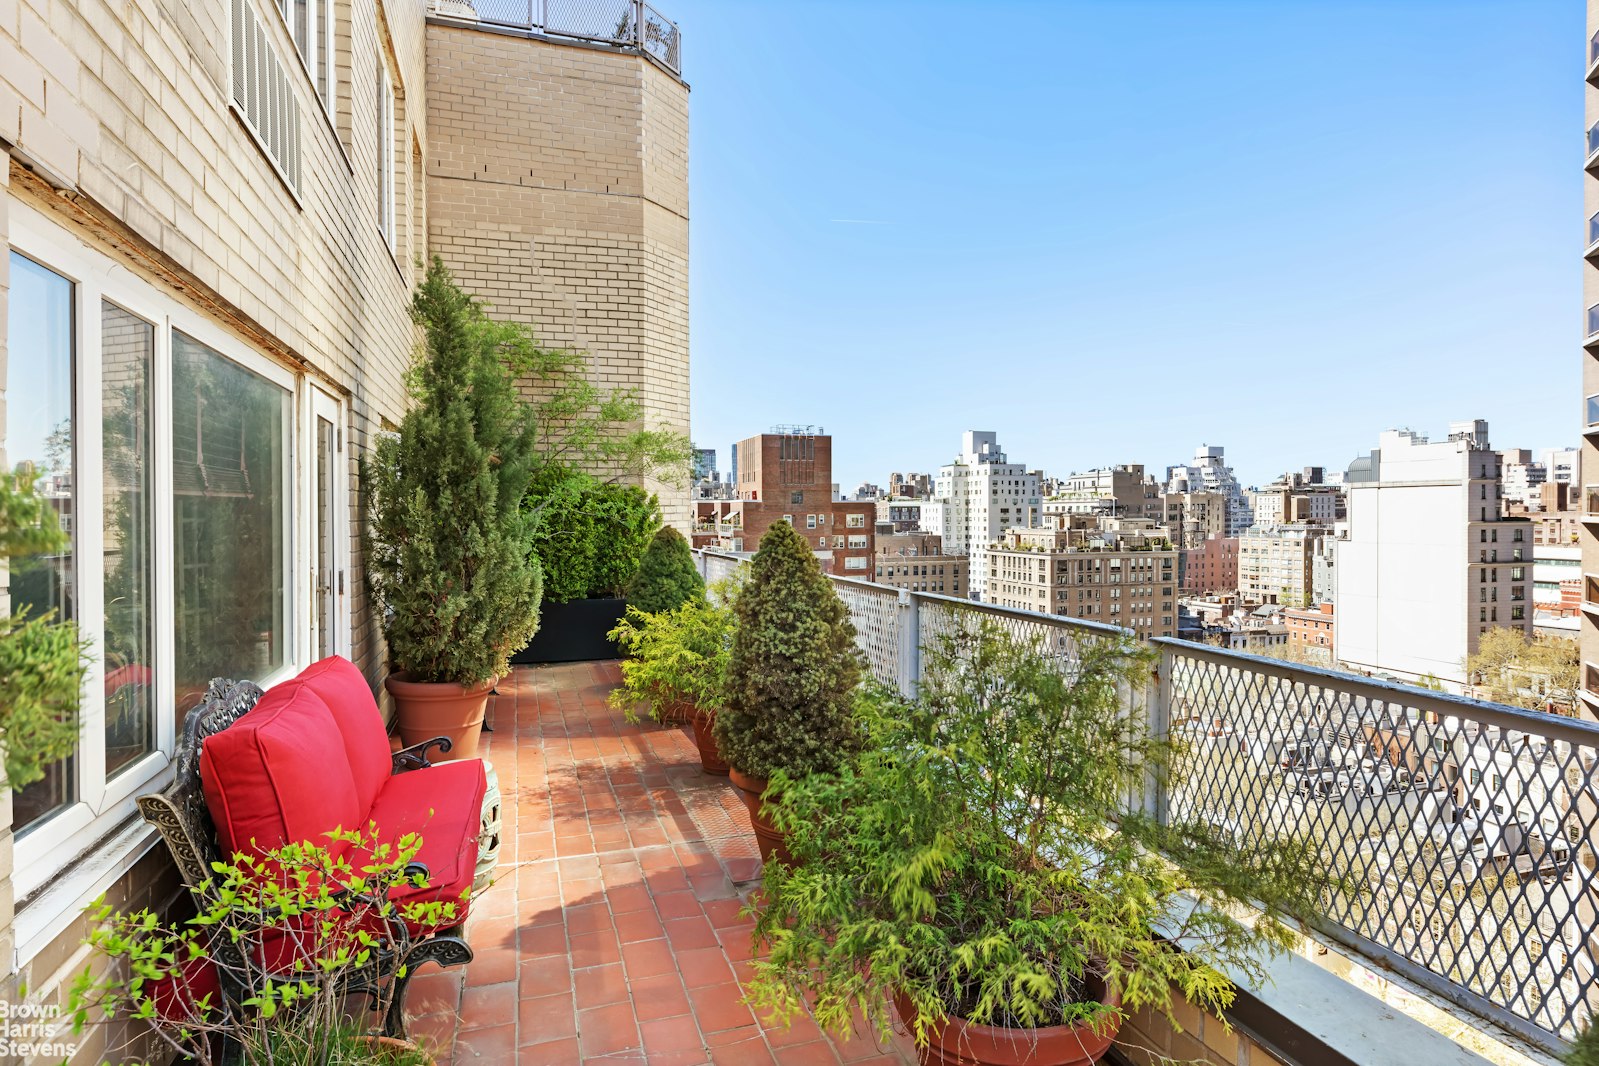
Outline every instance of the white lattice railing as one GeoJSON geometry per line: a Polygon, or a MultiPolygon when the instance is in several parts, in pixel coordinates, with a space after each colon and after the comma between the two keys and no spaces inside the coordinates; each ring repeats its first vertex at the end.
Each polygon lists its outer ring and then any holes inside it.
{"type": "MultiPolygon", "coordinates": [[[[1313,925],[1354,952],[1546,1049],[1559,1051],[1599,1010],[1599,725],[1162,637],[1151,642],[1160,655],[1154,681],[1146,693],[1134,693],[1153,731],[1182,739],[1173,787],[1156,786],[1143,801],[1152,814],[1167,820],[1200,821],[1233,835],[1243,845],[1267,848],[1287,834],[1321,841],[1327,858],[1356,891],[1327,895],[1313,925]]],[[[961,612],[980,612],[1068,662],[1082,639],[1123,633],[1114,627],[829,577],[849,611],[874,677],[912,695],[921,676],[921,650],[961,612]]],[[[733,572],[741,559],[702,550],[701,572],[713,579],[733,572]]]]}

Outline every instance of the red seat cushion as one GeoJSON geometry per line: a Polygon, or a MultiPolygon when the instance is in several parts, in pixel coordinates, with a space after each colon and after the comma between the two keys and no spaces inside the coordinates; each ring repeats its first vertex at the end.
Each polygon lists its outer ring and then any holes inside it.
{"type": "Polygon", "coordinates": [[[390,746],[381,713],[365,678],[352,662],[340,656],[332,656],[313,664],[300,673],[296,679],[316,692],[329,708],[342,738],[356,792],[357,804],[363,812],[369,810],[390,774],[392,763],[390,746]]]}
{"type": "Polygon", "coordinates": [[[341,734],[328,706],[312,688],[294,680],[274,687],[253,708],[230,727],[204,741],[200,764],[202,787],[224,854],[261,854],[289,843],[307,842],[327,847],[327,833],[336,828],[354,829],[365,825],[367,810],[360,805],[341,734]]]}
{"type": "MultiPolygon", "coordinates": [[[[402,886],[390,894],[396,904],[437,901],[456,902],[455,922],[467,916],[464,901],[474,879],[487,779],[481,759],[466,759],[417,769],[389,777],[379,795],[370,815],[376,842],[397,845],[406,833],[416,833],[420,838],[420,849],[413,861],[427,865],[430,880],[425,888],[402,886]]],[[[362,862],[350,855],[351,865],[358,869],[362,862]]]]}

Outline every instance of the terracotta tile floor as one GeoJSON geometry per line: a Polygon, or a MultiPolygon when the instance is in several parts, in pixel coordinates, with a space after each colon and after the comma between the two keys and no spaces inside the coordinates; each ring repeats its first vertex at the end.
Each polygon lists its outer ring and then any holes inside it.
{"type": "Polygon", "coordinates": [[[674,1066],[768,1064],[899,1064],[915,1061],[904,1038],[883,1047],[868,1035],[835,1042],[804,1017],[788,1029],[762,1023],[742,1001],[740,982],[749,975],[750,923],[738,913],[760,874],[760,861],[744,808],[727,779],[704,775],[688,728],[628,723],[604,701],[619,677],[615,662],[518,669],[500,688],[489,710],[494,731],[483,736],[502,791],[503,840],[495,885],[474,902],[467,935],[477,957],[464,973],[430,968],[414,977],[408,998],[412,1035],[432,1047],[441,1066],[492,1063],[549,1064],[634,1062],[674,1066]]]}

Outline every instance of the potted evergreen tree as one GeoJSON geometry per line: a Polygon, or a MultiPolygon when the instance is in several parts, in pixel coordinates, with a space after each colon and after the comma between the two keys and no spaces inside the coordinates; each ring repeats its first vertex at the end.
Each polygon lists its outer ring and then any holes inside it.
{"type": "Polygon", "coordinates": [[[532,361],[536,347],[525,326],[491,320],[480,305],[459,288],[436,256],[413,299],[412,315],[425,332],[424,346],[407,380],[415,403],[395,436],[381,438],[362,470],[371,513],[367,530],[367,575],[395,671],[385,682],[394,699],[402,740],[409,745],[441,734],[453,740],[452,758],[474,757],[487,698],[495,680],[509,672],[509,656],[536,631],[542,580],[521,502],[534,473],[535,428],[532,409],[519,399],[514,382],[532,361]]]}
{"type": "Polygon", "coordinates": [[[625,591],[629,606],[648,613],[673,610],[689,600],[704,597],[704,581],[697,569],[690,546],[679,531],[669,526],[663,526],[654,535],[625,591]]]}
{"type": "Polygon", "coordinates": [[[859,1010],[886,1035],[897,1013],[915,1038],[924,1063],[1085,1065],[1104,1055],[1125,1012],[1143,1008],[1169,1012],[1175,990],[1201,1009],[1219,1013],[1232,1001],[1233,986],[1218,967],[1258,982],[1263,954],[1294,943],[1290,915],[1310,913],[1333,883],[1319,854],[1306,841],[1278,840],[1265,848],[1247,847],[1206,823],[1160,824],[1128,804],[1150,781],[1175,772],[1169,740],[1148,733],[1138,698],[1154,655],[1131,637],[1081,638],[1068,659],[1048,637],[1021,638],[976,615],[956,618],[924,652],[924,677],[916,700],[873,688],[859,703],[865,745],[840,772],[786,782],[776,815],[799,864],[767,870],[754,935],[769,948],[751,986],[752,1002],[789,1018],[810,1004],[820,1025],[848,1034],[859,1010]],[[1242,919],[1239,904],[1255,911],[1253,922],[1242,919]]]}
{"type": "Polygon", "coordinates": [[[736,624],[728,669],[725,705],[713,724],[720,751],[730,765],[732,781],[743,794],[764,859],[790,860],[763,804],[772,775],[780,772],[790,781],[837,769],[859,748],[852,704],[862,675],[862,659],[845,606],[833,590],[805,538],[786,522],[777,522],[763,536],[735,605],[736,624]]]}

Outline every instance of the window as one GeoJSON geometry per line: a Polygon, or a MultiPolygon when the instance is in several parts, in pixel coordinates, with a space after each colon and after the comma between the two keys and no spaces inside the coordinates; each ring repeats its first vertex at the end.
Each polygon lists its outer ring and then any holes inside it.
{"type": "Polygon", "coordinates": [[[868,560],[860,557],[849,557],[844,560],[844,566],[846,570],[862,570],[867,568],[868,560]]]}
{"type": "MultiPolygon", "coordinates": [[[[14,470],[31,465],[39,494],[51,504],[72,542],[62,553],[12,560],[5,578],[9,584],[9,612],[37,615],[53,610],[61,620],[78,620],[75,552],[79,535],[74,518],[74,476],[77,466],[73,404],[76,357],[75,287],[73,282],[14,252],[10,254],[11,285],[8,303],[8,343],[12,355],[6,364],[5,393],[11,397],[28,397],[29,403],[10,402],[7,411],[7,460],[14,470]]],[[[77,759],[70,757],[50,767],[45,777],[14,794],[12,828],[20,835],[77,799],[77,759]]]]}
{"type": "Polygon", "coordinates": [[[294,195],[299,196],[301,123],[297,96],[264,26],[248,0],[232,0],[230,25],[232,62],[231,81],[232,104],[279,175],[294,195]]]}
{"type": "Polygon", "coordinates": [[[179,331],[172,332],[172,382],[175,669],[178,718],[200,702],[210,677],[236,675],[244,663],[258,676],[270,674],[286,662],[284,592],[288,513],[288,445],[290,393],[241,367],[179,331]]]}
{"type": "Polygon", "coordinates": [[[395,180],[394,124],[394,96],[391,78],[385,57],[380,56],[378,63],[377,116],[376,134],[377,160],[378,220],[379,227],[391,252],[396,249],[394,212],[395,180]]]}
{"type": "Polygon", "coordinates": [[[846,516],[846,524],[848,528],[864,528],[865,524],[865,514],[852,513],[846,516]]]}
{"type": "MultiPolygon", "coordinates": [[[[50,940],[63,916],[81,909],[89,875],[74,863],[135,812],[135,797],[151,788],[167,765],[182,715],[199,701],[212,677],[227,676],[269,684],[305,663],[315,647],[309,615],[312,543],[294,544],[291,525],[315,499],[316,469],[297,477],[293,442],[311,433],[294,412],[296,375],[249,351],[195,312],[72,239],[40,213],[12,205],[8,339],[13,357],[0,367],[0,390],[14,398],[7,412],[6,464],[27,463],[70,534],[70,549],[0,572],[0,610],[52,608],[76,622],[90,647],[77,750],[39,782],[14,794],[15,893],[29,902],[18,911],[18,952],[25,957],[50,940]]],[[[343,519],[328,530],[330,545],[349,545],[343,519]]]]}
{"type": "Polygon", "coordinates": [[[804,501],[804,493],[801,491],[793,491],[791,494],[791,505],[802,505],[804,501]]]}
{"type": "Polygon", "coordinates": [[[815,529],[817,526],[816,515],[812,514],[808,514],[806,517],[806,527],[809,529],[815,529]]]}
{"type": "Polygon", "coordinates": [[[105,720],[104,727],[106,774],[111,777],[157,749],[155,694],[150,665],[154,663],[155,620],[154,615],[155,519],[152,397],[155,345],[155,326],[109,302],[101,301],[101,374],[104,589],[105,720]]]}
{"type": "Polygon", "coordinates": [[[276,0],[276,5],[284,19],[294,43],[319,96],[331,107],[333,19],[332,4],[326,0],[276,0]]]}

